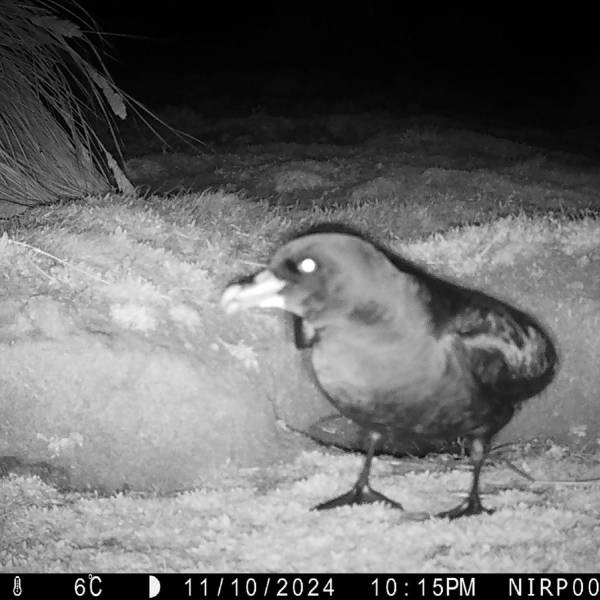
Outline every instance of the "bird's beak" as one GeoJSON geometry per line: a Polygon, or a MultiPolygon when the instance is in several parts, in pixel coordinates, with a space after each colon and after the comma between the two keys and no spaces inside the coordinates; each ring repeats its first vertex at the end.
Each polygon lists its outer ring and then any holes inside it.
{"type": "Polygon", "coordinates": [[[229,285],[224,291],[221,298],[221,305],[227,314],[232,314],[238,311],[253,307],[259,307],[263,308],[272,307],[281,309],[285,309],[285,299],[280,293],[283,288],[287,285],[287,282],[278,278],[269,270],[264,270],[255,275],[252,280],[246,283],[237,283],[229,285]]]}

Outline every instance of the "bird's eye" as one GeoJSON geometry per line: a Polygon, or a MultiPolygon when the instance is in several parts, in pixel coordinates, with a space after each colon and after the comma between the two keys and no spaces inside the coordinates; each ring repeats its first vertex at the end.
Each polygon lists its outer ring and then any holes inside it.
{"type": "Polygon", "coordinates": [[[313,259],[309,258],[305,258],[299,262],[297,266],[299,271],[303,273],[312,273],[317,270],[317,263],[313,259]]]}

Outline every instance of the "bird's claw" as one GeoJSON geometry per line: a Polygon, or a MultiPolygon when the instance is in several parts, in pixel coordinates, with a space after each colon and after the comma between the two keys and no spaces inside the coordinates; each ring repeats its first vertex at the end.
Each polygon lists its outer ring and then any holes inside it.
{"type": "Polygon", "coordinates": [[[473,501],[468,499],[459,505],[447,511],[444,511],[435,515],[439,518],[447,518],[451,520],[466,516],[472,516],[485,513],[488,514],[493,514],[496,510],[483,507],[480,501],[473,501]]]}

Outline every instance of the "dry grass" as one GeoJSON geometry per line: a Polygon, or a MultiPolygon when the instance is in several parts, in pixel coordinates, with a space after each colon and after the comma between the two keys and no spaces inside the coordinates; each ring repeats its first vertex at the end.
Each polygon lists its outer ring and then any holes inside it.
{"type": "Polygon", "coordinates": [[[115,148],[119,148],[113,117],[126,118],[126,99],[113,82],[102,61],[102,46],[91,41],[90,34],[102,42],[92,18],[75,4],[67,1],[60,3],[39,1],[25,4],[2,0],[0,4],[0,123],[0,196],[5,203],[26,207],[110,190],[114,180],[124,191],[128,184],[93,127],[96,119],[104,121],[111,131],[115,148]]]}

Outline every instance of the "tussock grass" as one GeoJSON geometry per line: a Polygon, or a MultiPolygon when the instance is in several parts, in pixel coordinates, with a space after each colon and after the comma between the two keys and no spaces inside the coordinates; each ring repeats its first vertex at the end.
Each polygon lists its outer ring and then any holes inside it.
{"type": "Polygon", "coordinates": [[[75,4],[68,1],[15,3],[11,0],[0,0],[0,7],[0,165],[0,197],[3,202],[22,207],[29,207],[63,198],[73,198],[92,193],[106,192],[115,184],[123,191],[131,191],[131,186],[96,133],[94,127],[95,119],[101,119],[109,126],[117,150],[119,146],[113,118],[125,119],[127,100],[111,79],[102,59],[102,48],[91,41],[90,33],[101,39],[92,18],[75,4]]]}

